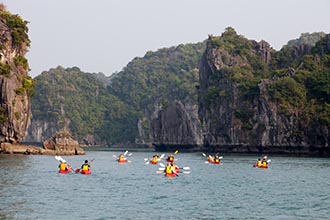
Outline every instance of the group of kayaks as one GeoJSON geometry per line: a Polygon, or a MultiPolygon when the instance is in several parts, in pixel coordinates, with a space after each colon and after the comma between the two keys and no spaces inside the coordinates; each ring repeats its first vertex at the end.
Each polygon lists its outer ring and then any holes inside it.
{"type": "MultiPolygon", "coordinates": [[[[157,171],[158,174],[164,173],[164,176],[169,177],[177,177],[180,172],[186,174],[190,174],[190,167],[180,167],[174,162],[178,159],[175,159],[173,153],[166,157],[167,166],[160,162],[165,156],[165,154],[160,155],[156,154],[151,158],[145,158],[145,164],[150,164],[154,165],[159,164],[160,166],[157,171]]],[[[60,162],[59,169],[59,174],[65,174],[73,172],[72,167],[66,163],[66,161],[60,156],[55,156],[55,159],[60,162]]],[[[203,156],[207,159],[205,163],[213,164],[222,165],[221,159],[224,158],[217,153],[213,156],[202,153],[203,156]]],[[[84,164],[79,168],[75,170],[75,173],[79,173],[82,174],[87,175],[91,174],[90,166],[94,159],[89,162],[86,160],[84,164]]],[[[257,162],[252,165],[256,168],[266,169],[268,168],[268,164],[271,160],[264,156],[262,160],[259,158],[257,162]]],[[[117,162],[121,164],[131,162],[131,161],[126,158],[132,155],[132,153],[129,154],[128,151],[123,152],[125,153],[118,155],[120,156],[113,155],[117,162]]],[[[179,153],[176,150],[174,154],[179,153]]]]}
{"type": "MultiPolygon", "coordinates": [[[[61,174],[67,174],[73,172],[72,166],[68,164],[67,163],[65,159],[64,159],[60,156],[55,156],[55,159],[59,161],[60,162],[59,167],[59,171],[57,171],[61,174]]],[[[91,164],[94,160],[94,159],[89,162],[86,159],[85,162],[81,167],[82,168],[77,168],[75,171],[75,173],[79,173],[84,175],[88,175],[92,173],[91,172],[90,168],[91,164]]]]}

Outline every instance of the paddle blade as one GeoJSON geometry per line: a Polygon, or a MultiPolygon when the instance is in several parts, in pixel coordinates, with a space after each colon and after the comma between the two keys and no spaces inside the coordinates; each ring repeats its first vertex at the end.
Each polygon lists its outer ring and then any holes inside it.
{"type": "Polygon", "coordinates": [[[206,157],[208,156],[206,154],[202,152],[202,154],[205,158],[206,157]]]}
{"type": "Polygon", "coordinates": [[[124,153],[124,156],[126,156],[128,152],[128,151],[127,149],[124,153]]]}
{"type": "Polygon", "coordinates": [[[158,164],[162,167],[164,167],[166,166],[162,163],[160,163],[158,164]]]}
{"type": "Polygon", "coordinates": [[[80,172],[80,168],[79,168],[75,170],[75,173],[79,173],[80,172]]]}
{"type": "Polygon", "coordinates": [[[174,153],[175,155],[178,154],[179,151],[177,149],[174,153]]]}

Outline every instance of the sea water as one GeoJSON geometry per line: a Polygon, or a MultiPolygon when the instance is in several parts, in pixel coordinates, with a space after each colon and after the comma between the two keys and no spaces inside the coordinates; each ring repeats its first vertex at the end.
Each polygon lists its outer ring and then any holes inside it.
{"type": "Polygon", "coordinates": [[[68,174],[58,174],[58,161],[52,156],[28,155],[0,155],[0,219],[45,219],[50,220],[67,219],[86,219],[90,220],[113,219],[268,219],[330,219],[330,159],[324,158],[304,158],[267,156],[271,161],[268,169],[253,168],[252,164],[256,161],[258,155],[252,156],[223,156],[222,165],[218,165],[205,163],[206,159],[201,153],[180,153],[176,155],[177,163],[180,167],[189,167],[191,172],[187,174],[181,173],[175,178],[168,178],[161,174],[157,174],[160,165],[145,164],[145,159],[152,156],[154,152],[130,152],[129,163],[121,164],[117,163],[113,155],[117,156],[122,152],[110,151],[87,151],[87,155],[63,157],[75,168],[79,168],[85,159],[89,160],[93,159],[91,176],[72,173],[68,174]]]}

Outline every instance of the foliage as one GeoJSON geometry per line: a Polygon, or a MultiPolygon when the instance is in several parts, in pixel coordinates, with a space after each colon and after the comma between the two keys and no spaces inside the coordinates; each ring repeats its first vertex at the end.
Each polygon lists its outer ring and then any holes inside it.
{"type": "Polygon", "coordinates": [[[33,79],[29,76],[28,76],[24,79],[23,83],[23,87],[27,93],[27,95],[31,97],[35,95],[36,94],[35,85],[33,79]]]}
{"type": "Polygon", "coordinates": [[[26,58],[22,56],[18,56],[14,58],[14,62],[17,67],[20,66],[21,66],[26,70],[28,70],[29,67],[28,62],[26,58]]]}
{"type": "Polygon", "coordinates": [[[104,84],[99,81],[91,74],[81,72],[79,68],[75,67],[66,69],[60,67],[41,74],[35,78],[37,94],[32,99],[32,110],[34,117],[40,120],[51,121],[58,121],[58,130],[67,127],[72,133],[76,137],[81,140],[88,134],[94,134],[99,138],[110,143],[114,139],[118,141],[134,140],[135,136],[134,132],[125,132],[123,131],[135,126],[138,120],[130,119],[132,120],[119,125],[119,120],[126,116],[132,114],[127,106],[117,98],[110,94],[104,84]],[[121,134],[121,137],[112,136],[114,130],[125,133],[125,135],[121,134]]]}
{"type": "Polygon", "coordinates": [[[152,111],[155,103],[162,98],[166,98],[170,101],[179,100],[190,100],[194,103],[197,103],[197,94],[196,87],[198,84],[198,70],[199,60],[204,50],[205,43],[199,43],[195,44],[188,44],[175,47],[161,49],[155,52],[147,52],[143,58],[136,58],[132,61],[120,72],[114,77],[112,77],[109,88],[111,93],[117,96],[123,101],[129,103],[137,111],[152,111]]]}
{"type": "Polygon", "coordinates": [[[270,86],[268,91],[271,97],[276,101],[282,104],[282,106],[287,108],[292,106],[294,107],[298,107],[303,105],[303,104],[306,100],[305,94],[306,92],[303,86],[295,81],[293,78],[288,77],[284,77],[279,80],[275,82],[270,86]]]}
{"type": "Polygon", "coordinates": [[[27,26],[28,22],[23,20],[20,16],[11,14],[10,12],[4,10],[0,10],[0,16],[6,23],[9,28],[11,33],[12,41],[13,46],[19,46],[23,44],[25,44],[28,48],[30,45],[30,41],[28,37],[28,28],[27,26]]]}
{"type": "Polygon", "coordinates": [[[10,72],[11,68],[8,64],[3,64],[5,63],[0,62],[0,75],[4,75],[4,76],[8,77],[10,76],[10,72]]]}

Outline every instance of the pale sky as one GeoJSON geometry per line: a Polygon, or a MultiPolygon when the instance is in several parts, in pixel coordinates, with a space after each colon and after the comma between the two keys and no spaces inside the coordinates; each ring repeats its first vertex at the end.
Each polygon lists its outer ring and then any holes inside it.
{"type": "Polygon", "coordinates": [[[209,34],[219,36],[229,26],[233,27],[238,33],[249,39],[267,41],[274,49],[278,50],[290,40],[298,38],[301,33],[322,31],[328,33],[330,32],[330,0],[187,0],[0,0],[12,14],[18,14],[25,20],[29,21],[28,27],[31,46],[27,55],[31,71],[28,73],[34,77],[59,65],[65,68],[76,66],[85,72],[101,72],[108,76],[124,67],[135,57],[143,57],[146,52],[187,43],[196,43],[205,40],[209,34]]]}

